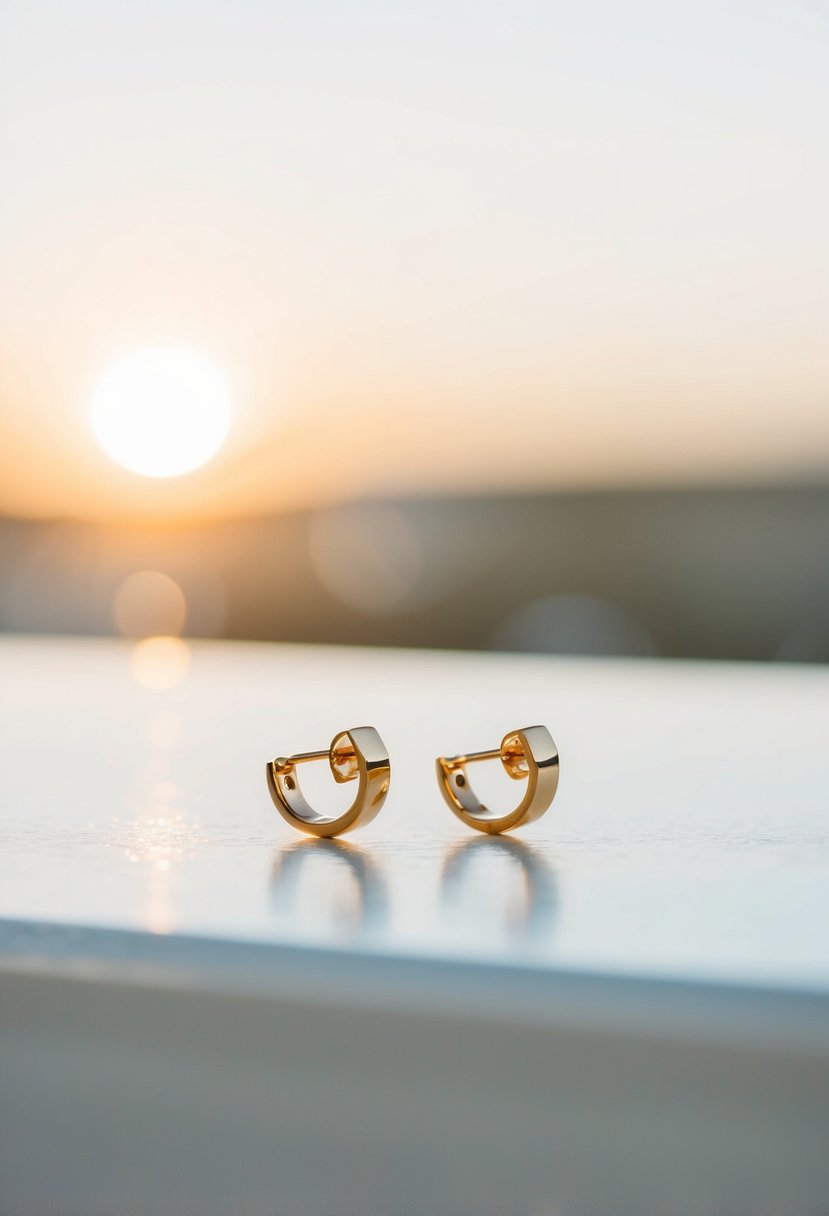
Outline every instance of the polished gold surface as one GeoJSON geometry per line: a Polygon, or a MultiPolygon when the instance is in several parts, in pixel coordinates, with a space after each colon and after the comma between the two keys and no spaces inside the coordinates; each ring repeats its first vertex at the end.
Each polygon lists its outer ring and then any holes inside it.
{"type": "Polygon", "coordinates": [[[522,826],[540,818],[552,803],[558,786],[559,766],[558,750],[546,726],[539,725],[509,732],[504,736],[499,749],[439,758],[436,762],[438,781],[443,796],[453,813],[467,825],[483,832],[496,834],[522,826]],[[482,804],[470,785],[466,770],[468,764],[499,758],[505,770],[512,779],[528,781],[523,798],[515,809],[507,813],[495,811],[482,804]]]}
{"type": "Polygon", "coordinates": [[[356,727],[338,734],[327,751],[299,753],[289,757],[281,756],[268,763],[266,770],[268,788],[275,806],[285,820],[294,828],[317,837],[333,837],[370,823],[377,815],[385,800],[390,784],[390,766],[388,752],[378,732],[372,727],[356,727]],[[355,798],[347,810],[338,816],[326,816],[314,810],[306,800],[300,789],[296,772],[297,765],[328,758],[334,780],[340,784],[357,780],[359,784],[355,798]]]}

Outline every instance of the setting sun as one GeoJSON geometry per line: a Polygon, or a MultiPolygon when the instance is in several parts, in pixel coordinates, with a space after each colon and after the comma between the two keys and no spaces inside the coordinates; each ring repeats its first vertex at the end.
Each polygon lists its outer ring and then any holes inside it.
{"type": "Polygon", "coordinates": [[[219,450],[229,431],[231,410],[228,389],[216,369],[198,355],[182,348],[156,347],[136,351],[122,358],[103,375],[91,404],[92,428],[97,439],[109,456],[126,469],[147,477],[164,478],[182,475],[205,464],[219,450]]]}

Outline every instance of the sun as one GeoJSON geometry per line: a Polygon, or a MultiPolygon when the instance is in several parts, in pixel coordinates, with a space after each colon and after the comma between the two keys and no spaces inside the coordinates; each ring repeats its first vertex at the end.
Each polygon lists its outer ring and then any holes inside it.
{"type": "Polygon", "coordinates": [[[153,347],[134,351],[121,359],[104,373],[91,402],[91,425],[98,442],[113,460],[132,472],[151,478],[175,477],[201,467],[220,449],[229,431],[232,407],[227,387],[217,370],[197,353],[178,347],[153,347]]]}

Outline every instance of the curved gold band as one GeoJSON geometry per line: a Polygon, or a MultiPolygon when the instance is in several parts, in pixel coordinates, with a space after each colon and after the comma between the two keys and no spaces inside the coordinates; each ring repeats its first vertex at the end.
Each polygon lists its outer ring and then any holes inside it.
{"type": "Polygon", "coordinates": [[[372,727],[359,727],[337,734],[328,752],[307,753],[273,759],[266,767],[268,789],[275,806],[284,819],[294,828],[317,837],[330,837],[342,834],[369,823],[375,818],[384,803],[390,784],[390,764],[387,750],[378,732],[372,727]],[[301,763],[328,758],[335,780],[339,783],[355,780],[359,782],[354,800],[346,811],[335,817],[326,816],[314,810],[302,795],[295,769],[301,763]]]}
{"type": "Polygon", "coordinates": [[[495,834],[523,826],[541,817],[552,803],[557,790],[559,774],[559,758],[557,749],[548,729],[541,725],[508,732],[498,750],[454,757],[439,757],[436,762],[438,781],[443,797],[454,814],[468,826],[487,833],[495,834]],[[466,770],[468,763],[500,758],[509,776],[517,780],[527,780],[527,788],[519,805],[511,812],[504,814],[492,810],[482,804],[470,786],[466,770]]]}

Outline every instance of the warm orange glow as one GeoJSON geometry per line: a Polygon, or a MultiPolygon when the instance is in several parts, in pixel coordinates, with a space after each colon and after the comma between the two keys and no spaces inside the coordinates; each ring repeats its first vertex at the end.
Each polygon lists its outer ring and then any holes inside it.
{"type": "Polygon", "coordinates": [[[422,5],[336,21],[336,51],[310,33],[303,6],[166,4],[160,45],[156,5],[49,5],[50,38],[44,43],[40,4],[17,4],[3,27],[0,253],[0,512],[8,515],[178,522],[326,507],[352,499],[825,479],[829,472],[826,266],[829,255],[825,18],[822,5],[620,5],[601,0],[595,5],[498,6],[498,22],[462,20],[454,5],[422,5]],[[159,340],[221,363],[231,393],[233,449],[199,469],[224,440],[227,418],[202,441],[203,405],[179,423],[177,393],[132,397],[142,359],[159,340]],[[102,400],[94,431],[117,465],[91,439],[88,410],[101,372],[131,350],[120,393],[102,400]],[[224,12],[241,12],[238,53],[229,54],[224,12]],[[180,61],[197,30],[198,61],[180,61]],[[122,468],[165,480],[149,484],[122,468]]]}
{"type": "Polygon", "coordinates": [[[231,412],[228,390],[216,370],[197,354],[180,348],[156,347],[133,352],[106,371],[94,395],[91,410],[93,432],[103,448],[118,464],[145,477],[162,478],[177,476],[204,465],[219,449],[228,434],[231,412]]]}

